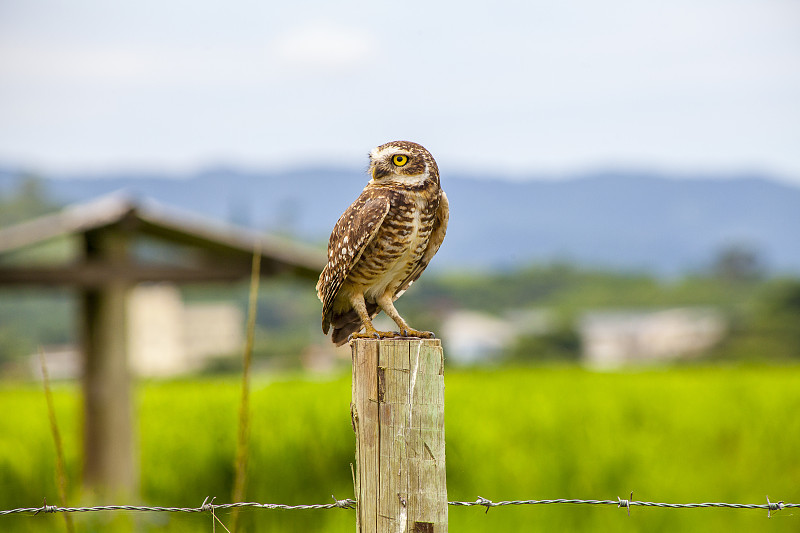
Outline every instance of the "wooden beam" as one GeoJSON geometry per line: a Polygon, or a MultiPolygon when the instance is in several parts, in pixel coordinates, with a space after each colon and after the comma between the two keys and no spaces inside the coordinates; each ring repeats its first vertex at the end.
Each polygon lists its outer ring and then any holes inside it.
{"type": "Polygon", "coordinates": [[[113,281],[123,280],[130,284],[145,282],[167,282],[178,283],[232,281],[244,279],[249,275],[249,264],[234,262],[224,265],[213,265],[191,268],[172,266],[148,265],[124,263],[114,264],[108,262],[95,261],[85,263],[55,267],[0,267],[0,285],[75,286],[89,288],[99,288],[113,281]]]}
{"type": "Polygon", "coordinates": [[[132,235],[145,235],[179,245],[185,245],[207,251],[216,256],[243,260],[248,263],[256,249],[262,250],[263,264],[271,263],[278,266],[278,272],[288,271],[303,278],[315,280],[326,263],[326,256],[323,248],[305,246],[293,241],[193,215],[150,203],[138,204],[123,196],[110,196],[92,202],[70,206],[61,211],[13,226],[0,229],[0,254],[26,248],[55,238],[107,230],[122,231],[132,235]]]}
{"type": "Polygon", "coordinates": [[[356,339],[351,343],[353,368],[351,415],[356,436],[356,465],[357,529],[358,533],[409,532],[443,533],[448,530],[445,461],[443,351],[439,340],[403,339],[374,340],[370,339],[356,339]]]}

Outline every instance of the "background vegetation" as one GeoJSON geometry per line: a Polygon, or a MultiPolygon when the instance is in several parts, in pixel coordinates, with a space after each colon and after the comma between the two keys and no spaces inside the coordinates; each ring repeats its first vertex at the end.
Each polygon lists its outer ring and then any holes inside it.
{"type": "MultiPolygon", "coordinates": [[[[443,318],[451,311],[465,309],[503,316],[510,312],[545,309],[554,319],[553,329],[544,335],[523,335],[505,349],[501,359],[532,362],[544,360],[576,361],[582,350],[576,330],[583,312],[600,309],[647,309],[686,306],[710,306],[721,311],[732,326],[725,342],[705,356],[715,360],[800,361],[800,278],[767,276],[759,256],[750,248],[733,245],[721,251],[710,267],[675,278],[659,278],[643,272],[602,271],[565,264],[535,265],[504,271],[428,272],[398,303],[399,310],[410,322],[438,332],[443,318]]],[[[18,375],[25,360],[40,345],[75,344],[76,295],[68,290],[4,289],[0,289],[0,376],[18,375]]],[[[312,344],[325,342],[319,330],[319,303],[311,285],[287,279],[265,279],[260,292],[255,356],[261,367],[283,368],[300,366],[299,355],[312,344]]],[[[0,226],[52,211],[57,206],[34,175],[20,181],[15,189],[0,193],[0,226]]],[[[245,311],[248,297],[246,284],[183,287],[186,301],[233,300],[245,311]]],[[[64,253],[64,243],[55,243],[32,252],[37,256],[64,253]]],[[[212,370],[229,370],[232,364],[223,362],[212,370]]],[[[4,260],[16,260],[13,253],[4,260]]]]}
{"type": "MultiPolygon", "coordinates": [[[[800,410],[800,369],[796,367],[691,367],[664,372],[592,373],[569,366],[449,371],[446,378],[446,413],[448,492],[450,500],[567,498],[612,499],[634,491],[634,499],[675,502],[717,501],[763,503],[770,499],[798,502],[800,423],[792,414],[800,410]]],[[[248,500],[277,503],[321,503],[353,496],[350,465],[353,460],[354,439],[349,418],[349,375],[339,375],[324,380],[259,378],[254,382],[252,438],[248,500]]],[[[238,379],[217,378],[199,381],[148,383],[137,389],[143,504],[197,507],[206,496],[216,496],[219,503],[229,501],[233,476],[238,379]]],[[[492,509],[487,515],[482,508],[450,508],[452,531],[751,531],[768,527],[775,531],[797,531],[797,514],[786,509],[767,523],[766,512],[738,510],[670,510],[634,507],[630,517],[614,507],[535,506],[492,509]]],[[[55,502],[53,451],[42,394],[36,386],[6,386],[0,390],[0,508],[40,505],[43,497],[55,502]]],[[[355,512],[337,509],[324,511],[245,511],[243,517],[248,531],[353,531],[355,512]]],[[[79,475],[79,391],[70,384],[56,390],[56,404],[65,442],[73,505],[82,499],[75,489],[79,475]]],[[[209,516],[138,513],[127,517],[141,531],[183,532],[211,529],[209,516]]],[[[63,527],[59,515],[31,517],[0,517],[0,528],[7,531],[51,531],[63,527]]],[[[104,531],[118,513],[75,515],[79,531],[104,531]]]]}

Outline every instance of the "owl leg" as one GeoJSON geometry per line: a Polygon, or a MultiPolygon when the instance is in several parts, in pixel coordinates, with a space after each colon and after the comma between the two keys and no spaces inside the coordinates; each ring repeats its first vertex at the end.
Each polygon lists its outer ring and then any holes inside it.
{"type": "Polygon", "coordinates": [[[416,330],[408,326],[404,319],[398,313],[393,304],[393,299],[390,293],[387,292],[377,299],[377,303],[386,314],[388,316],[397,324],[400,329],[400,336],[405,337],[435,338],[435,335],[431,332],[416,330]]]}
{"type": "Polygon", "coordinates": [[[373,325],[367,309],[363,294],[358,293],[351,296],[351,304],[361,320],[364,328],[364,333],[358,333],[358,332],[351,334],[350,338],[379,338],[377,339],[395,337],[398,335],[393,332],[384,332],[376,330],[373,325]]]}

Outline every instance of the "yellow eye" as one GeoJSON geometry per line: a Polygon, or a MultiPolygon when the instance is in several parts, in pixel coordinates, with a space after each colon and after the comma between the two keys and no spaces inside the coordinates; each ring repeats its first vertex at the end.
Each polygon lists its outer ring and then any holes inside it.
{"type": "Polygon", "coordinates": [[[398,154],[398,155],[393,156],[392,161],[393,159],[393,162],[396,166],[401,167],[405,165],[408,161],[408,157],[407,156],[398,154]]]}

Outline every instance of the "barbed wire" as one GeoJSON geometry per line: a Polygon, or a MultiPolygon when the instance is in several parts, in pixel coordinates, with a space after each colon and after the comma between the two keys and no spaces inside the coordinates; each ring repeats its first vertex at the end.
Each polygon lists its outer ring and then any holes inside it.
{"type": "Polygon", "coordinates": [[[248,502],[241,502],[221,504],[215,504],[207,498],[203,502],[200,507],[174,507],[152,506],[118,505],[83,507],[62,507],[54,505],[47,505],[45,500],[44,505],[40,507],[5,510],[0,510],[0,516],[18,513],[31,513],[35,514],[44,513],[75,513],[105,511],[128,511],[190,513],[197,513],[236,508],[250,507],[255,508],[283,510],[307,510],[341,508],[349,509],[355,507],[356,500],[352,499],[338,500],[334,497],[334,503],[324,504],[306,504],[294,505],[248,502]]]}
{"type": "Polygon", "coordinates": [[[777,502],[771,502],[767,496],[767,504],[748,504],[715,502],[693,503],[668,503],[641,501],[632,500],[633,492],[629,499],[602,500],[560,499],[536,500],[516,500],[495,502],[479,496],[475,502],[447,502],[452,506],[481,506],[486,508],[486,514],[491,507],[515,505],[579,504],[598,505],[614,505],[620,508],[625,508],[630,517],[630,508],[636,506],[680,509],[699,508],[723,508],[746,509],[757,509],[768,510],[768,519],[772,512],[779,511],[783,509],[800,507],[800,504],[777,502]]]}
{"type": "MultiPolygon", "coordinates": [[[[13,514],[66,513],[77,513],[107,511],[121,511],[202,513],[235,508],[254,508],[278,510],[311,510],[340,508],[341,509],[354,509],[357,503],[354,499],[339,500],[332,496],[334,502],[326,504],[309,504],[293,505],[247,502],[215,504],[207,498],[199,507],[180,507],[113,505],[86,507],[63,507],[47,504],[45,499],[43,506],[4,510],[0,510],[0,516],[13,514]]],[[[640,506],[676,509],[707,508],[756,509],[767,510],[768,519],[775,512],[788,508],[799,508],[800,504],[779,502],[771,502],[767,496],[767,504],[751,504],[708,502],[702,503],[664,503],[632,500],[632,492],[629,499],[603,500],[561,499],[493,501],[479,496],[476,501],[452,501],[447,503],[451,506],[462,507],[478,506],[485,507],[486,513],[493,507],[520,505],[583,504],[592,505],[611,505],[626,509],[629,517],[631,507],[640,506]]]]}

